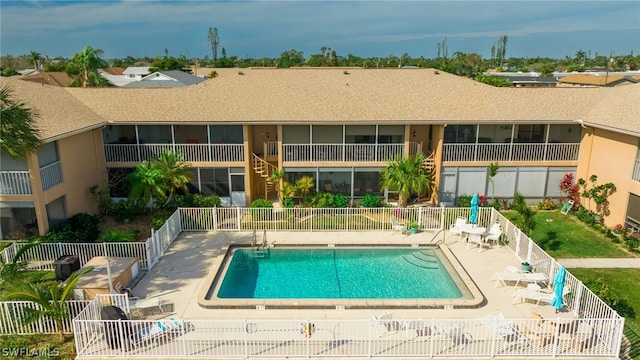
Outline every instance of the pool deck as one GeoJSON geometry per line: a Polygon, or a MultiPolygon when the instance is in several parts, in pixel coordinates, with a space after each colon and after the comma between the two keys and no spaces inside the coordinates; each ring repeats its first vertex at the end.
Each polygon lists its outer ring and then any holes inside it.
{"type": "MultiPolygon", "coordinates": [[[[168,311],[184,319],[344,319],[369,319],[372,314],[381,314],[385,309],[269,309],[263,310],[242,308],[238,309],[209,309],[199,306],[198,297],[210,287],[211,271],[215,271],[214,266],[230,244],[250,244],[253,232],[192,232],[181,234],[154,267],[139,280],[133,289],[135,295],[141,297],[160,297],[168,311]]],[[[471,319],[483,317],[492,312],[501,311],[506,318],[521,319],[531,318],[531,311],[535,310],[549,317],[553,317],[554,310],[549,304],[537,306],[529,303],[512,304],[514,286],[497,286],[491,279],[493,273],[503,271],[510,265],[517,266],[519,262],[511,249],[505,246],[484,247],[480,254],[477,247],[466,250],[466,244],[455,235],[446,239],[445,243],[460,262],[480,290],[485,300],[479,307],[468,309],[417,309],[395,308],[389,309],[397,319],[435,318],[444,319],[471,319]]],[[[293,244],[316,244],[320,245],[335,244],[394,244],[403,245],[432,243],[435,233],[429,232],[407,235],[385,231],[369,232],[267,232],[268,244],[280,245],[293,244]]],[[[442,239],[444,234],[440,233],[434,240],[442,239]]],[[[258,238],[263,239],[260,232],[258,238]]]]}

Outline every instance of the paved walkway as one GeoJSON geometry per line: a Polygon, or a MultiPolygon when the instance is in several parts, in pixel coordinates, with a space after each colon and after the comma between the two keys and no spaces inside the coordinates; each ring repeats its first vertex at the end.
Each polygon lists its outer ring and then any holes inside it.
{"type": "Polygon", "coordinates": [[[568,268],[640,268],[640,258],[580,258],[576,259],[557,259],[558,262],[568,268]]]}

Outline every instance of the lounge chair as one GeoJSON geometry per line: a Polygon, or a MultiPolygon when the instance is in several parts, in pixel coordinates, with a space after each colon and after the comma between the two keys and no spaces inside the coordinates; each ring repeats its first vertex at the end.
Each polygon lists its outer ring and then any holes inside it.
{"type": "Polygon", "coordinates": [[[149,323],[137,324],[133,326],[130,330],[129,342],[132,347],[138,347],[148,342],[172,336],[176,336],[186,332],[192,330],[193,325],[189,323],[186,323],[182,320],[173,316],[166,319],[158,320],[150,324],[149,323]]]}
{"type": "MultiPolygon", "coordinates": [[[[531,300],[536,302],[536,306],[542,303],[551,303],[551,302],[555,295],[553,291],[549,289],[541,290],[535,290],[528,288],[521,288],[523,289],[518,289],[513,293],[514,305],[519,298],[521,303],[526,300],[531,300]]],[[[563,290],[563,298],[571,292],[570,288],[566,285],[563,290]]]]}
{"type": "Polygon", "coordinates": [[[449,231],[449,237],[453,234],[458,234],[458,235],[461,240],[464,233],[465,233],[462,228],[462,225],[466,224],[466,218],[462,217],[457,217],[455,223],[450,226],[449,231]]]}
{"type": "Polygon", "coordinates": [[[506,320],[501,312],[492,312],[486,316],[486,322],[491,330],[494,337],[502,340],[503,351],[525,344],[527,339],[517,326],[511,322],[506,320]]]}
{"type": "Polygon", "coordinates": [[[162,302],[159,297],[147,298],[139,298],[134,296],[129,298],[129,308],[132,314],[135,311],[141,319],[143,316],[142,311],[149,309],[155,309],[157,308],[160,312],[164,314],[164,311],[162,307],[162,302]]]}
{"type": "Polygon", "coordinates": [[[402,327],[399,321],[393,320],[393,314],[389,312],[386,312],[380,315],[371,315],[370,318],[373,322],[375,327],[376,333],[378,337],[390,332],[395,332],[400,331],[402,327]],[[380,331],[381,328],[385,330],[382,334],[380,331]]]}
{"type": "Polygon", "coordinates": [[[407,225],[404,223],[399,223],[396,217],[391,217],[392,231],[393,232],[398,231],[402,233],[403,234],[407,232],[407,225]]]}
{"type": "Polygon", "coordinates": [[[498,287],[499,284],[504,285],[508,282],[515,282],[515,289],[521,283],[545,283],[548,279],[547,275],[543,273],[528,273],[507,271],[505,272],[495,272],[492,276],[491,280],[497,281],[494,287],[498,287]]]}
{"type": "Polygon", "coordinates": [[[496,243],[499,248],[500,237],[502,236],[502,228],[500,224],[498,223],[494,223],[489,230],[486,236],[484,241],[488,243],[492,241],[496,243]]]}

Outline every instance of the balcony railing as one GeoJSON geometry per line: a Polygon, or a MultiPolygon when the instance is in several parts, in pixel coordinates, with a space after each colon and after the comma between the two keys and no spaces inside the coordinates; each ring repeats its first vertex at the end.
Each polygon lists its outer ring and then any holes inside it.
{"type": "Polygon", "coordinates": [[[639,182],[640,182],[640,159],[636,159],[635,162],[635,163],[632,176],[632,180],[639,182]]]}
{"type": "Polygon", "coordinates": [[[40,168],[40,172],[43,192],[63,182],[61,165],[60,161],[58,161],[40,168]]]}
{"type": "Polygon", "coordinates": [[[489,144],[483,143],[481,144],[445,144],[443,147],[443,161],[482,161],[480,162],[492,161],[577,161],[579,150],[579,143],[534,143],[520,144],[522,143],[510,144],[493,143],[489,144]]]}
{"type": "Polygon", "coordinates": [[[404,144],[283,144],[283,161],[288,162],[342,162],[346,161],[351,162],[384,162],[404,154],[404,144]]]}
{"type": "Polygon", "coordinates": [[[159,157],[165,151],[173,150],[183,155],[185,161],[194,162],[244,162],[244,145],[240,144],[104,144],[105,158],[107,162],[133,162],[150,161],[159,157]]]}
{"type": "Polygon", "coordinates": [[[5,195],[28,195],[32,194],[32,190],[29,177],[29,171],[2,171],[0,174],[0,194],[5,195]]]}

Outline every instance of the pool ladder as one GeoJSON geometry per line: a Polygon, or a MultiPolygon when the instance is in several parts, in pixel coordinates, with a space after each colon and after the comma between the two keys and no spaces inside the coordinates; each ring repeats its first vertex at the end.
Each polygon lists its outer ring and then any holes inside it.
{"type": "Polygon", "coordinates": [[[258,243],[256,230],[254,229],[253,233],[252,246],[252,250],[254,257],[259,258],[268,258],[270,254],[270,250],[268,245],[266,229],[263,230],[263,237],[261,242],[258,243]]]}

